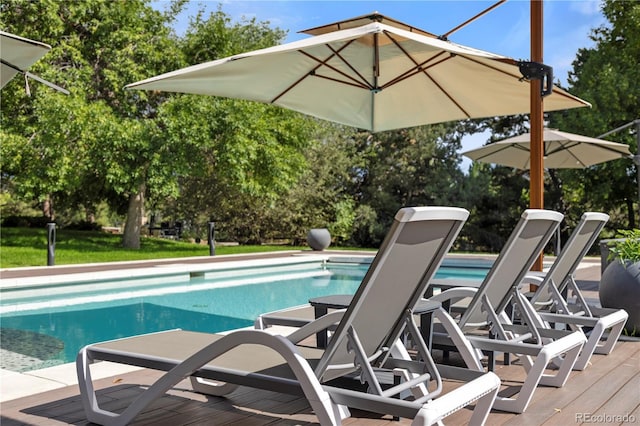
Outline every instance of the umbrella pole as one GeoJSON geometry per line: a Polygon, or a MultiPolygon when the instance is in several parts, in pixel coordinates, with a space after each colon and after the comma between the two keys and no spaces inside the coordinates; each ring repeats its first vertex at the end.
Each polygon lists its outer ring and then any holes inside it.
{"type": "MultiPolygon", "coordinates": [[[[530,207],[537,209],[544,208],[543,191],[543,104],[540,82],[533,78],[530,82],[530,123],[531,129],[530,152],[530,207]]],[[[531,61],[539,63],[543,63],[543,0],[530,0],[531,40],[531,61]]],[[[543,261],[543,254],[541,252],[532,269],[536,271],[542,271],[543,261]]],[[[530,290],[534,291],[538,287],[532,285],[530,290]]]]}

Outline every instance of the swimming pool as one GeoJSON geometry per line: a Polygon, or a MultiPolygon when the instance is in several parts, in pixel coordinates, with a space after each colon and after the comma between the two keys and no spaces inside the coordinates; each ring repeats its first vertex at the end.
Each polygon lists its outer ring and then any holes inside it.
{"type": "MultiPolygon", "coordinates": [[[[230,267],[226,269],[210,270],[168,271],[132,278],[128,277],[30,286],[12,289],[3,288],[0,306],[0,333],[1,367],[15,371],[26,371],[74,361],[79,348],[90,343],[163,330],[179,328],[197,331],[216,332],[251,326],[258,314],[305,303],[309,298],[332,294],[353,294],[367,271],[368,263],[349,263],[312,259],[286,263],[262,264],[258,267],[230,267]]],[[[469,267],[451,261],[444,263],[436,277],[481,280],[487,272],[486,263],[469,267]]]]}

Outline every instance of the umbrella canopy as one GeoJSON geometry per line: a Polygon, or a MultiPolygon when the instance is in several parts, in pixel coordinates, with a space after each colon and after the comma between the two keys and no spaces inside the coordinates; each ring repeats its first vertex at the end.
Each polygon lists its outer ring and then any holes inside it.
{"type": "Polygon", "coordinates": [[[1,60],[0,75],[1,87],[4,87],[16,74],[20,72],[24,73],[27,69],[42,57],[51,49],[51,46],[40,42],[24,38],[2,31],[0,31],[0,62],[1,60]]]}
{"type": "Polygon", "coordinates": [[[66,94],[70,94],[67,90],[26,71],[30,67],[48,52],[52,47],[41,42],[21,37],[0,30],[0,88],[4,87],[16,74],[21,73],[52,88],[66,94]]]}
{"type": "MultiPolygon", "coordinates": [[[[523,79],[518,62],[510,58],[456,44],[378,14],[373,14],[308,30],[310,38],[188,67],[131,84],[127,88],[145,89],[220,96],[257,101],[277,105],[317,117],[371,131],[381,131],[462,119],[528,113],[530,85],[523,79]]],[[[580,107],[590,104],[554,86],[552,95],[545,98],[544,107],[548,111],[580,107]]]]}
{"type": "MultiPolygon", "coordinates": [[[[628,145],[550,129],[545,129],[543,133],[544,149],[544,167],[549,168],[584,168],[596,164],[612,160],[631,156],[628,145]]],[[[530,169],[530,133],[521,135],[486,145],[480,148],[464,152],[463,155],[477,161],[504,165],[520,169],[530,169]]]]}

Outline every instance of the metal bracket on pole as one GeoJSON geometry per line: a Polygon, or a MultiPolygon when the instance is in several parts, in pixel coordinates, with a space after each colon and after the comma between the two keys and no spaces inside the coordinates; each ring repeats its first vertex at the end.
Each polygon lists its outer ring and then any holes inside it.
{"type": "Polygon", "coordinates": [[[56,223],[47,223],[47,266],[51,266],[55,265],[55,253],[56,231],[56,223]]]}
{"type": "Polygon", "coordinates": [[[540,80],[540,92],[542,97],[550,95],[553,89],[553,69],[552,67],[541,63],[528,61],[519,61],[518,63],[519,69],[525,79],[532,80],[540,80]]]}
{"type": "Polygon", "coordinates": [[[210,256],[214,256],[215,254],[215,222],[208,222],[208,242],[210,254],[210,256]]]}

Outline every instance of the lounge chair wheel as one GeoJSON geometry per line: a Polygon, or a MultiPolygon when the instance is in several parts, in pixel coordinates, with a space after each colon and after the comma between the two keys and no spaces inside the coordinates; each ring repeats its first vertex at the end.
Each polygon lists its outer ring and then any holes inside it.
{"type": "Polygon", "coordinates": [[[213,396],[224,396],[234,391],[238,386],[238,385],[217,381],[212,380],[208,380],[201,378],[195,377],[191,377],[191,384],[194,391],[196,392],[213,396]]]}

